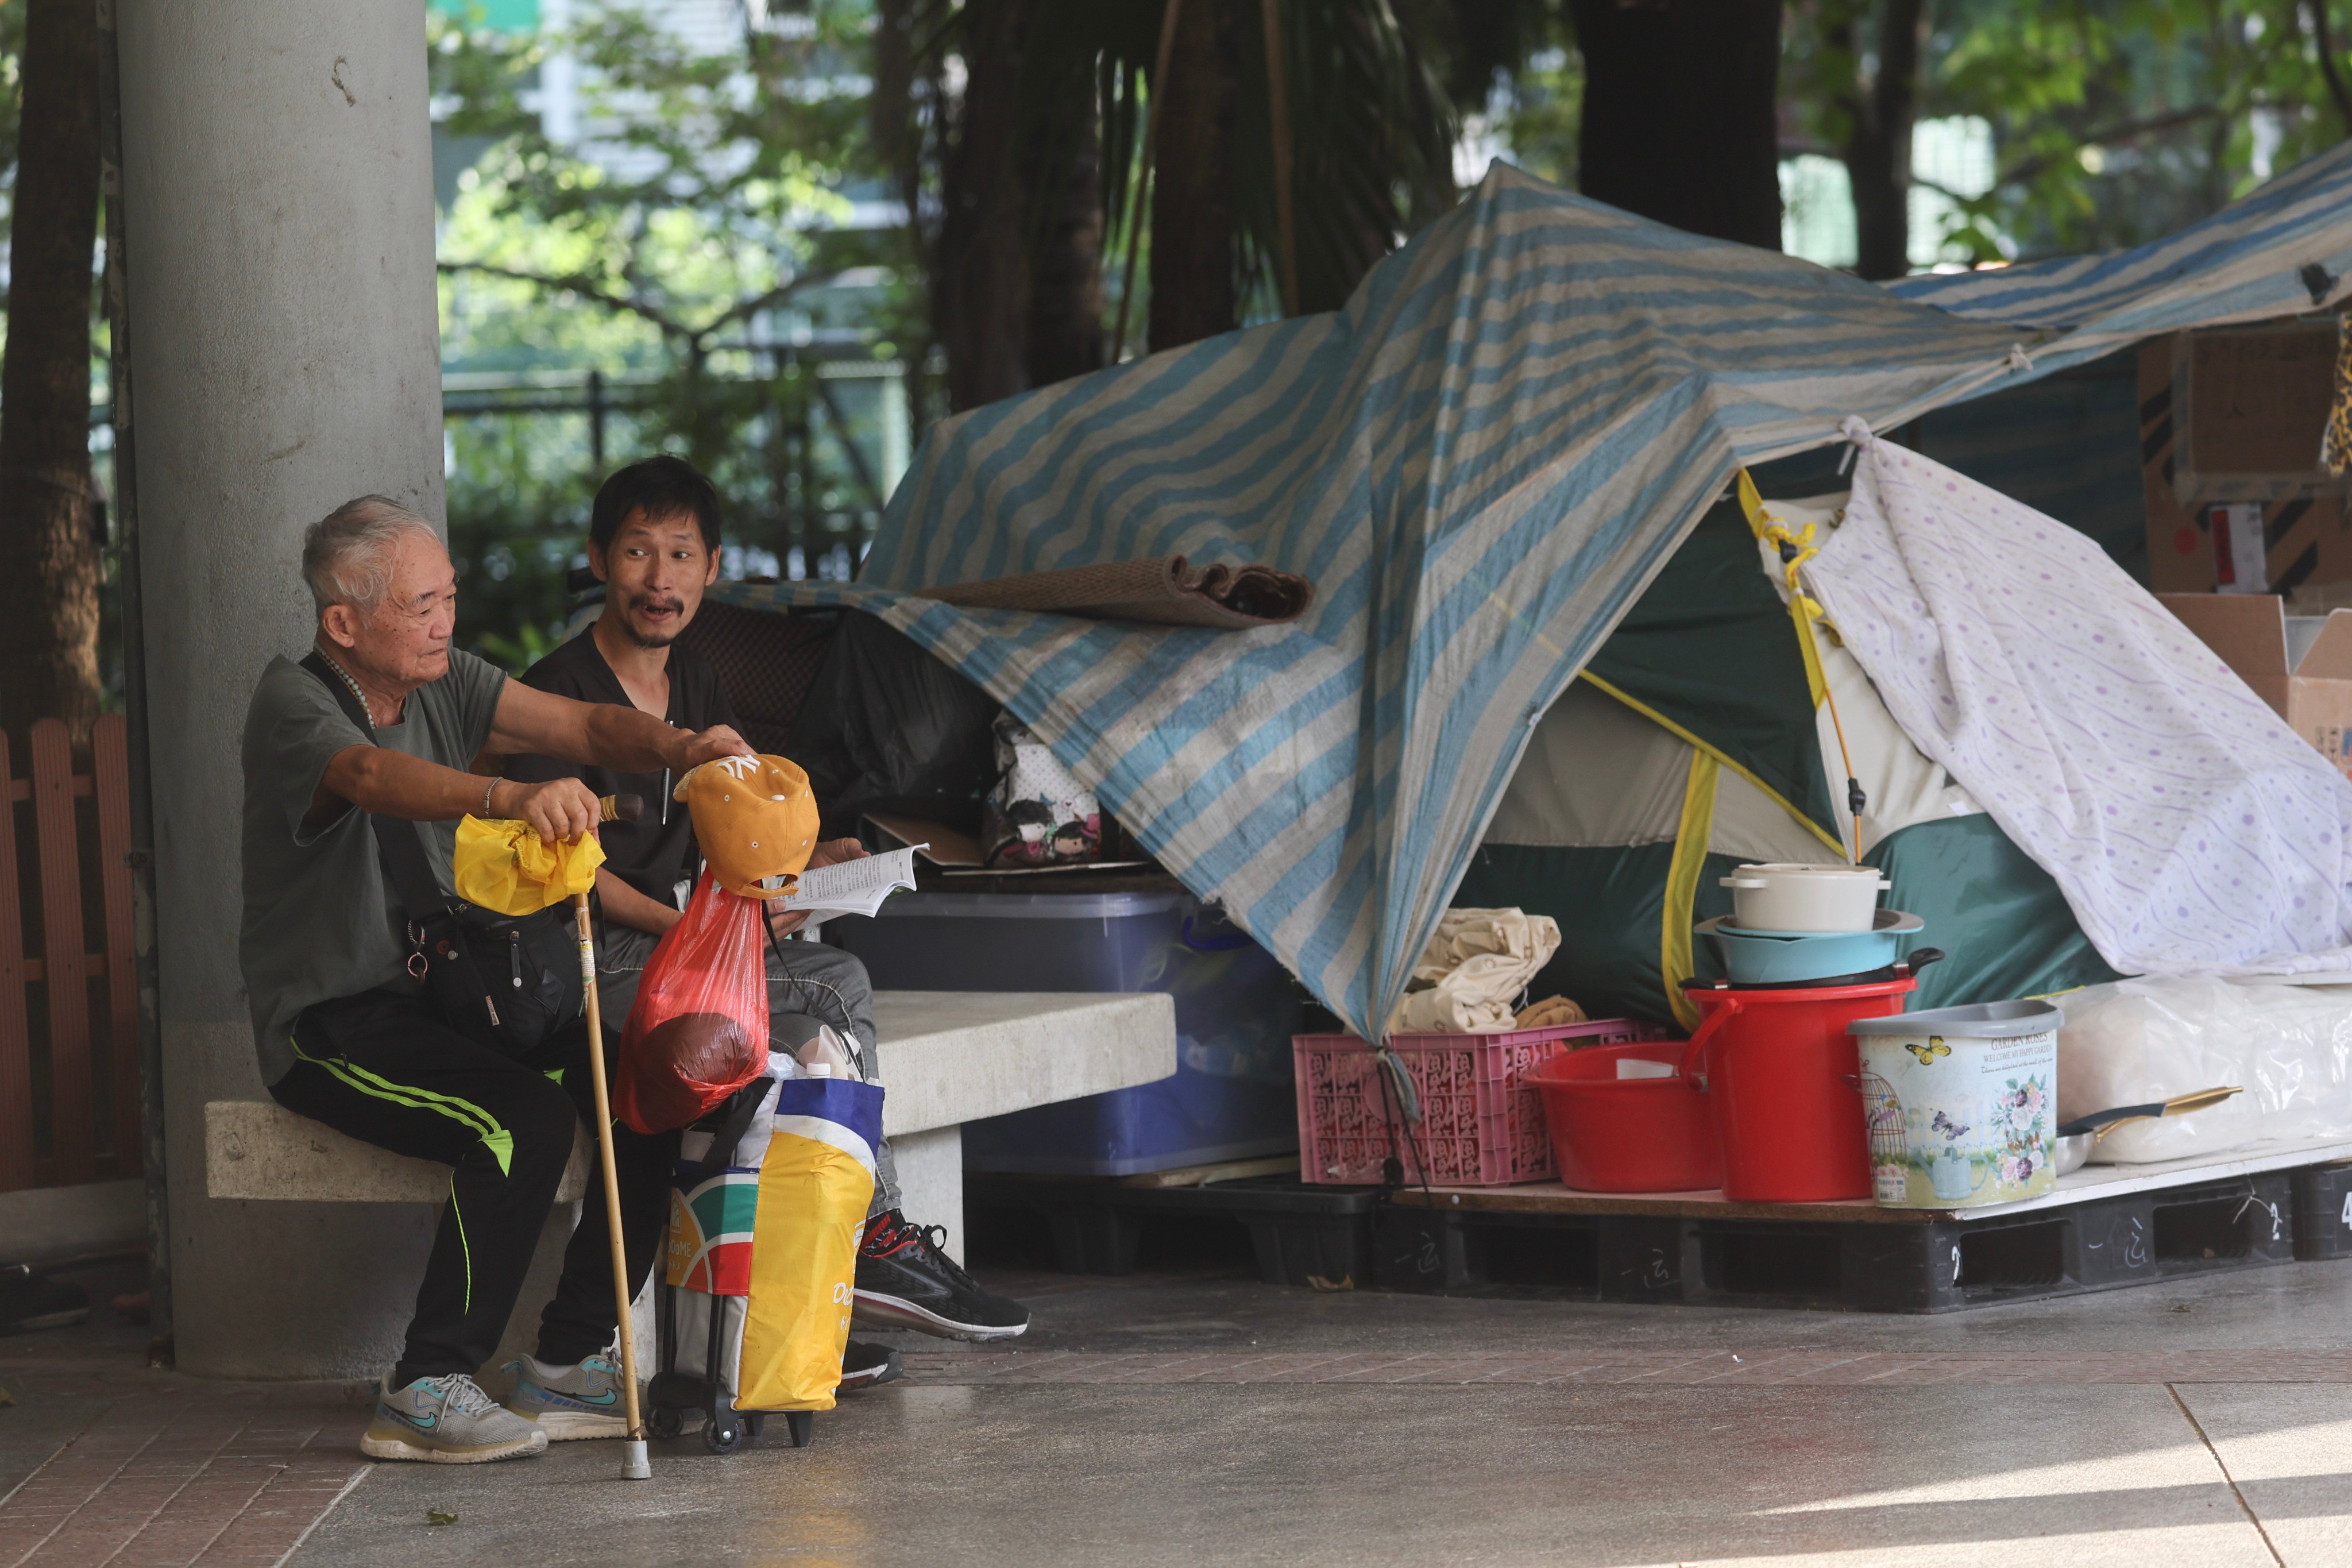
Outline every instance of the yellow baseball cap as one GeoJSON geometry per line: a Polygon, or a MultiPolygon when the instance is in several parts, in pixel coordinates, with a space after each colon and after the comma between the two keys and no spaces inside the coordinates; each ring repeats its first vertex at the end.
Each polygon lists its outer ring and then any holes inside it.
{"type": "Polygon", "coordinates": [[[698,847],[721,888],[745,897],[772,897],[792,891],[817,841],[819,813],[804,771],[787,759],[770,755],[744,755],[713,760],[688,771],[676,784],[672,797],[688,805],[698,847]]]}

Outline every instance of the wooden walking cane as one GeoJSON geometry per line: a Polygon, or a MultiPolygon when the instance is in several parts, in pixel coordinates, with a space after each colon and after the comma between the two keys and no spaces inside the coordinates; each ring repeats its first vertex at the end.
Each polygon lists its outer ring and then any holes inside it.
{"type": "MultiPolygon", "coordinates": [[[[597,1139],[607,1215],[628,1432],[623,1444],[622,1479],[651,1479],[645,1429],[640,1414],[631,1307],[599,999],[589,894],[584,892],[573,896],[589,1037],[589,1058],[597,1121],[597,1139]]],[[[643,799],[632,795],[600,798],[600,815],[603,821],[633,820],[643,812],[643,799]]]]}

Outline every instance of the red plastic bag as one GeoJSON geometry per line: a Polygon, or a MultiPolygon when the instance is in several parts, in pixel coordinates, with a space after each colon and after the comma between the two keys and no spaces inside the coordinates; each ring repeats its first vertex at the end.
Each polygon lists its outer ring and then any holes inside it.
{"type": "Polygon", "coordinates": [[[679,921],[660,939],[647,962],[634,1005],[626,1020],[613,1093],[614,1112],[625,1124],[644,1134],[686,1127],[765,1071],[768,1057],[769,1018],[761,901],[726,891],[706,873],[679,921]]]}

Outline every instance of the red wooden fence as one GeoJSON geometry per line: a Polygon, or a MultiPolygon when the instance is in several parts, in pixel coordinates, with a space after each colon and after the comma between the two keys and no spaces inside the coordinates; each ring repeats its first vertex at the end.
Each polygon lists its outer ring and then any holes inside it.
{"type": "Polygon", "coordinates": [[[0,1192],[141,1174],[140,1067],[136,1010],[127,732],[121,714],[100,718],[92,736],[93,774],[73,773],[67,729],[56,720],[41,721],[30,731],[30,777],[17,775],[5,735],[0,737],[0,780],[9,806],[0,840],[0,1192]],[[27,952],[18,855],[26,804],[36,847],[39,952],[27,952]],[[101,908],[97,928],[103,951],[92,952],[84,902],[84,857],[92,854],[101,908]],[[87,796],[95,808],[86,813],[77,804],[87,796]]]}

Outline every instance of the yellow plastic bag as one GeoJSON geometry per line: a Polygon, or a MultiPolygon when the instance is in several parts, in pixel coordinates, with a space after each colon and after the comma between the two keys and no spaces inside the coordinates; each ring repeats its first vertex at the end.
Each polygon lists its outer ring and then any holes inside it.
{"type": "Polygon", "coordinates": [[[510,820],[486,821],[468,815],[457,829],[453,870],[456,893],[479,908],[515,917],[530,914],[593,887],[595,870],[605,858],[595,834],[583,835],[577,842],[546,843],[528,822],[510,820]]]}
{"type": "Polygon", "coordinates": [[[850,1327],[857,1248],[874,1187],[874,1148],[880,1139],[881,1088],[844,1079],[787,1079],[778,1083],[772,1137],[761,1164],[736,1405],[746,1411],[825,1410],[833,1407],[850,1327]]]}

